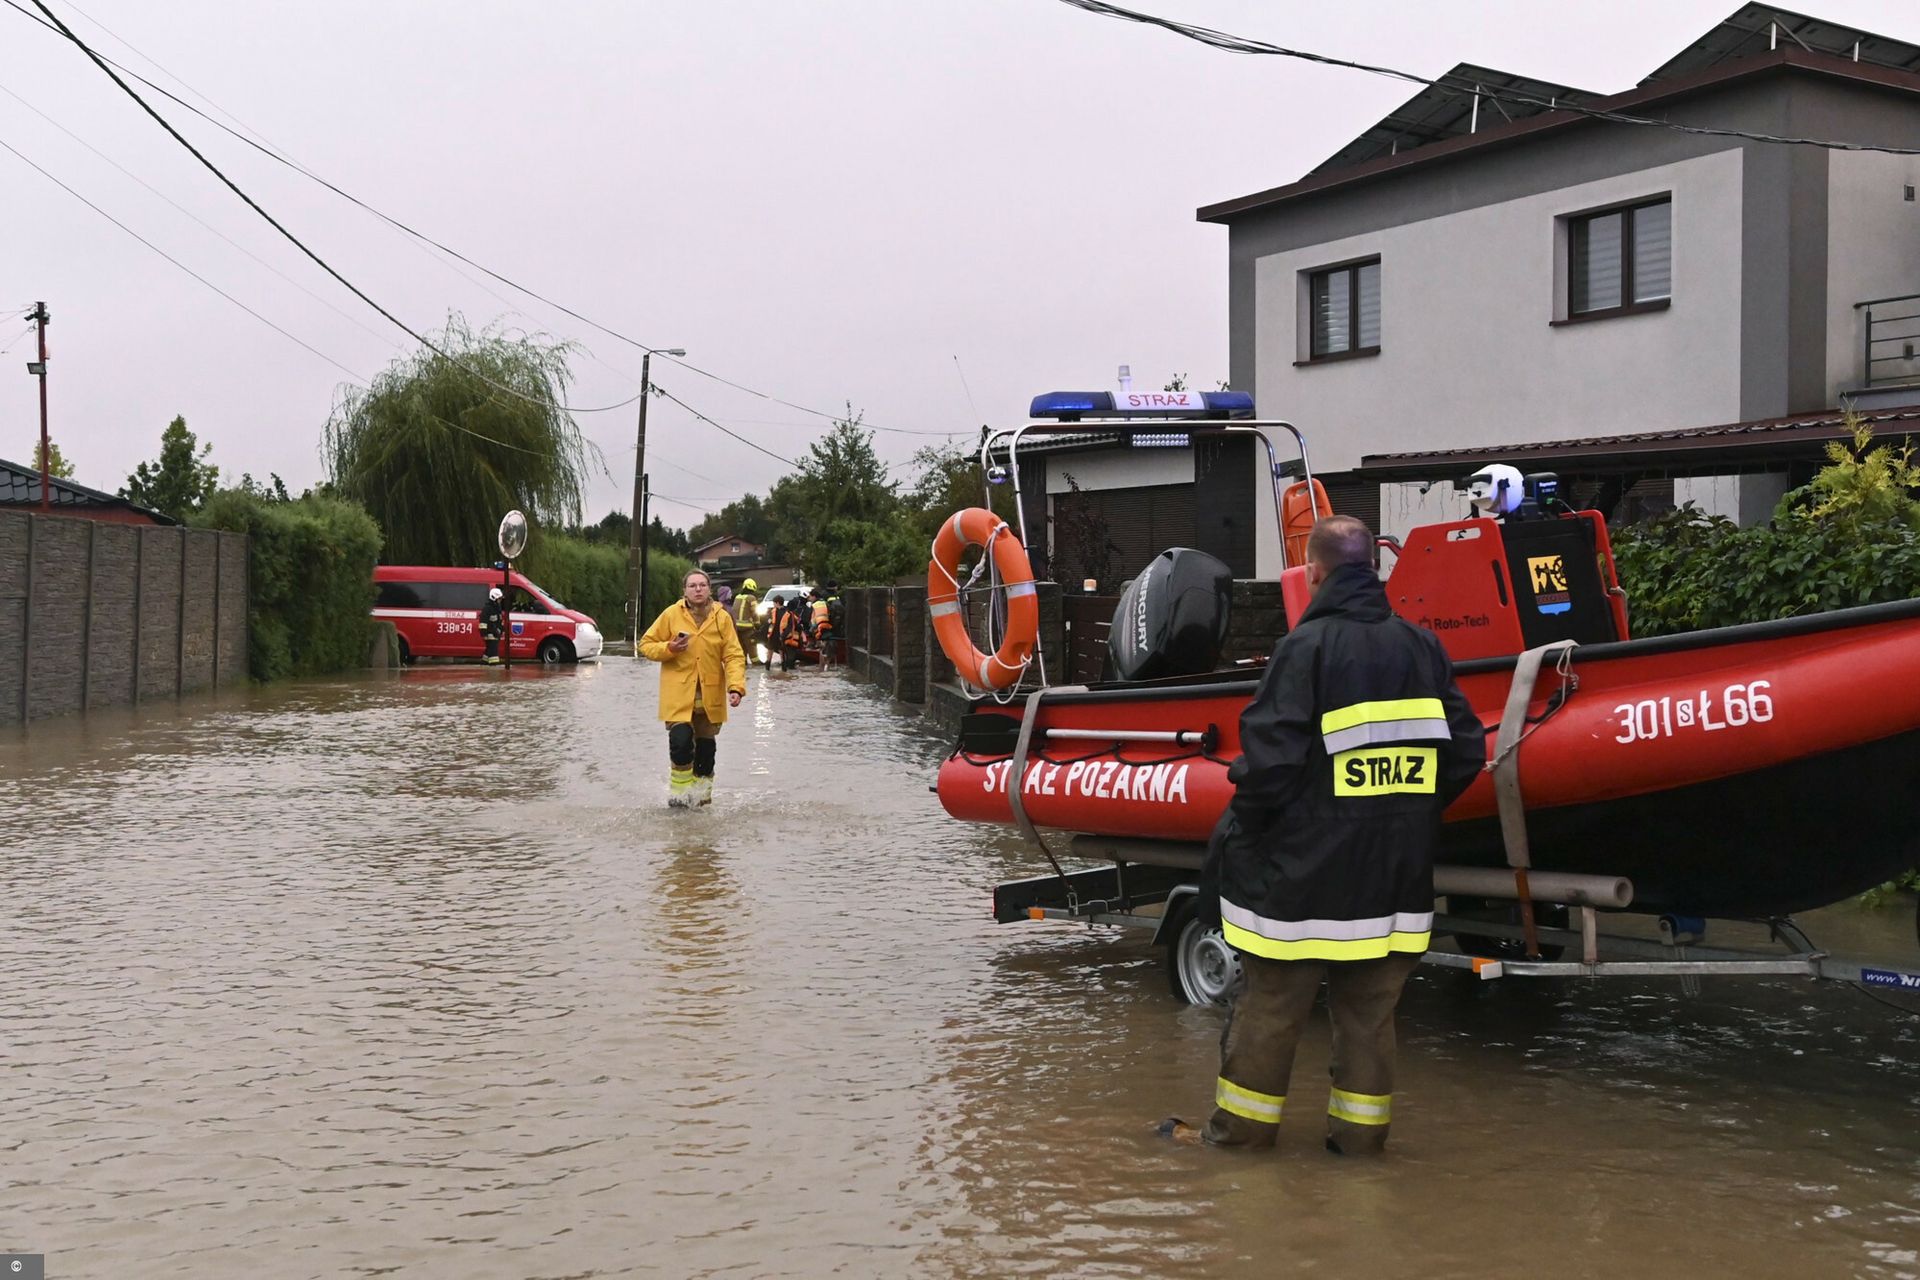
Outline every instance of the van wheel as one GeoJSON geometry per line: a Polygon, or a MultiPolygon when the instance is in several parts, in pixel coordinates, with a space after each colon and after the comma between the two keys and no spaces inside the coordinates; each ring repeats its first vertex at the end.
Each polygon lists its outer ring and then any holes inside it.
{"type": "Polygon", "coordinates": [[[398,642],[399,660],[402,666],[414,664],[415,658],[405,638],[396,636],[398,642]]]}
{"type": "Polygon", "coordinates": [[[1193,897],[1187,894],[1175,909],[1177,914],[1168,934],[1172,940],[1167,949],[1166,968],[1171,992],[1187,1004],[1223,1006],[1230,1005],[1243,981],[1243,973],[1238,953],[1227,943],[1218,927],[1203,924],[1197,917],[1193,897]]]}
{"type": "Polygon", "coordinates": [[[542,664],[551,665],[569,661],[572,657],[572,651],[565,641],[557,637],[550,637],[541,643],[538,649],[538,658],[542,664]]]}

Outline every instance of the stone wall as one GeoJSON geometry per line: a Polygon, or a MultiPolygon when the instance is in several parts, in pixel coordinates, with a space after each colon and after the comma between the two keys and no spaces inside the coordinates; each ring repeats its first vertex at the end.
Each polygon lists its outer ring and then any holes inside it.
{"type": "Polygon", "coordinates": [[[0,725],[234,683],[246,679],[247,542],[243,534],[97,522],[70,517],[0,512],[0,725]]]}

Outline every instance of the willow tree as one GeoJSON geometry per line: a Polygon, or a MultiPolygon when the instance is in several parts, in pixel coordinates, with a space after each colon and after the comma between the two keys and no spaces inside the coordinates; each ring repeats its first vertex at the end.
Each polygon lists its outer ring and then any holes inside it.
{"type": "Polygon", "coordinates": [[[519,508],[538,526],[556,529],[579,522],[591,447],[565,409],[570,344],[527,335],[509,336],[496,328],[475,332],[456,314],[433,340],[446,355],[427,350],[391,363],[367,388],[343,388],[326,428],[324,448],[331,482],[339,495],[357,501],[377,520],[385,534],[383,557],[390,563],[477,565],[497,560],[496,527],[507,510],[519,508]]]}

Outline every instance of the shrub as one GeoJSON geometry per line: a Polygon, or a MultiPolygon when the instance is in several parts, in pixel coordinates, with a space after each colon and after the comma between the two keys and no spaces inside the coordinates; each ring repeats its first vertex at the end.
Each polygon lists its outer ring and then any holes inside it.
{"type": "Polygon", "coordinates": [[[356,504],[312,494],[293,501],[279,501],[255,488],[217,491],[191,519],[195,526],[246,533],[249,538],[249,672],[259,681],[338,672],[365,666],[372,636],[373,569],[381,546],[381,532],[371,517],[356,504]]]}
{"type": "Polygon", "coordinates": [[[1627,591],[1634,635],[1653,636],[1905,599],[1920,595],[1920,503],[1912,496],[1920,477],[1908,447],[1873,446],[1871,431],[1849,413],[1853,442],[1834,442],[1828,446],[1829,463],[1810,484],[1785,495],[1770,526],[1742,529],[1724,518],[1706,516],[1690,506],[1618,532],[1613,541],[1623,588],[1627,591]]]}

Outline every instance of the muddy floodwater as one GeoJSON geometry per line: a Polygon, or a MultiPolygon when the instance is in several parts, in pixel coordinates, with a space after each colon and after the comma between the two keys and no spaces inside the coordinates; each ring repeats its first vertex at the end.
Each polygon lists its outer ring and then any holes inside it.
{"type": "MultiPolygon", "coordinates": [[[[1136,937],[1055,924],[994,925],[987,910],[993,882],[1042,870],[1012,836],[948,821],[928,789],[943,736],[840,673],[761,676],[720,739],[718,802],[706,812],[669,813],[652,666],[618,658],[572,670],[448,668],[285,686],[43,723],[1,737],[0,1248],[45,1253],[48,1277],[1091,1277],[1920,1276],[1920,1022],[1847,987],[1783,980],[1712,980],[1692,999],[1673,982],[1550,984],[1424,972],[1405,999],[1393,1151],[1380,1163],[1344,1162],[1320,1150],[1325,1027],[1303,1047],[1279,1152],[1252,1157],[1165,1145],[1152,1122],[1209,1109],[1222,1015],[1172,1001],[1158,954],[1136,937]]],[[[1804,922],[1822,945],[1916,961],[1911,906],[1899,912],[1824,911],[1804,922]]]]}

